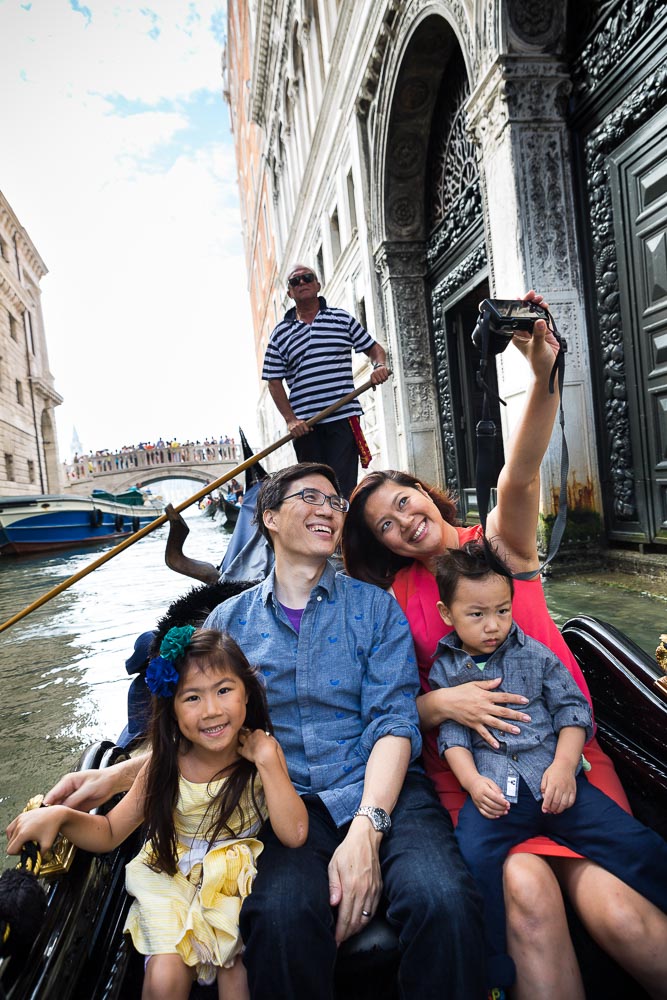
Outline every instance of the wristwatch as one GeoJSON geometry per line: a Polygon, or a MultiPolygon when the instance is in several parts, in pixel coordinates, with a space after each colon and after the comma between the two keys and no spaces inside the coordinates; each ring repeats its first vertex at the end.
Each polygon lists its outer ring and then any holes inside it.
{"type": "Polygon", "coordinates": [[[382,367],[386,368],[387,367],[385,363],[380,362],[376,362],[372,364],[373,370],[377,370],[378,368],[382,367]]]}
{"type": "Polygon", "coordinates": [[[388,813],[382,808],[371,806],[360,806],[353,816],[367,816],[376,831],[383,833],[387,833],[391,827],[391,819],[388,813]]]}

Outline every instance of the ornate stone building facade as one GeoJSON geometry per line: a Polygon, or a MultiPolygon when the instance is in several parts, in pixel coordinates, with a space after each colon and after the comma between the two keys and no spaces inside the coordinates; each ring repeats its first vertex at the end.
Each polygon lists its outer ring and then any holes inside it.
{"type": "Polygon", "coordinates": [[[50,373],[41,305],[40,282],[47,270],[35,247],[5,198],[0,191],[0,495],[15,496],[60,492],[61,485],[54,408],[62,402],[62,397],[55,391],[53,377],[50,373]]]}
{"type": "MultiPolygon", "coordinates": [[[[261,135],[260,184],[270,193],[270,225],[275,237],[275,282],[266,289],[265,314],[282,312],[286,274],[294,261],[310,261],[322,274],[326,298],[354,312],[388,348],[395,377],[365,406],[376,467],[399,466],[447,485],[460,495],[464,513],[474,502],[475,429],[481,403],[475,380],[476,357],[469,338],[483,297],[513,298],[532,286],[544,293],[569,344],[564,398],[570,454],[570,539],[659,545],[667,540],[667,72],[667,8],[658,0],[583,0],[575,4],[510,0],[230,0],[229,52],[238,44],[230,26],[239,17],[252,68],[235,86],[246,90],[248,113],[261,135]]],[[[508,403],[495,414],[506,441],[524,396],[527,368],[517,352],[508,349],[497,361],[499,395],[508,403]]],[[[545,527],[553,516],[559,481],[559,438],[556,434],[542,469],[542,505],[545,527]]],[[[280,431],[265,393],[260,404],[266,431],[280,431]]],[[[261,356],[271,323],[256,336],[261,356]]],[[[248,151],[239,142],[236,157],[244,164],[248,151]]],[[[258,246],[254,233],[248,232],[248,247],[258,246]]],[[[251,250],[250,270],[259,266],[251,250]]]]}

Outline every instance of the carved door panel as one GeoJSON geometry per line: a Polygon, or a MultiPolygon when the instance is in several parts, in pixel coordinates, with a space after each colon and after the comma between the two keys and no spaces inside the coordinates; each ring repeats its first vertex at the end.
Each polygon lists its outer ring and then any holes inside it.
{"type": "Polygon", "coordinates": [[[628,402],[632,429],[637,500],[639,516],[649,540],[667,540],[667,112],[666,108],[635,134],[610,157],[616,243],[618,249],[621,310],[627,365],[628,402]]]}
{"type": "MultiPolygon", "coordinates": [[[[460,499],[461,512],[463,516],[476,510],[475,487],[477,446],[476,439],[476,426],[482,415],[483,394],[477,385],[476,374],[479,363],[479,353],[472,344],[471,336],[478,317],[478,303],[490,295],[486,280],[451,306],[445,306],[438,326],[444,331],[445,352],[437,351],[438,367],[436,378],[442,418],[442,432],[446,452],[455,457],[456,474],[450,477],[449,483],[455,482],[460,499]]],[[[504,462],[499,407],[497,400],[491,400],[491,414],[497,428],[494,483],[504,462]]],[[[487,369],[489,388],[497,395],[495,362],[492,358],[487,369]]]]}

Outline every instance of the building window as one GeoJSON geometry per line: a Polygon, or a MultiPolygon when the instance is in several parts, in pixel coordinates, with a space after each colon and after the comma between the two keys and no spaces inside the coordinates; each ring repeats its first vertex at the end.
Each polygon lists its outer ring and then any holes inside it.
{"type": "Polygon", "coordinates": [[[316,263],[317,275],[323,285],[325,282],[324,268],[323,253],[321,245],[316,252],[316,263]]]}
{"type": "Polygon", "coordinates": [[[33,460],[27,459],[28,475],[28,479],[29,483],[35,483],[35,464],[33,460]]]}
{"type": "Polygon", "coordinates": [[[12,481],[14,480],[14,462],[13,455],[9,453],[4,453],[6,476],[7,480],[12,481]]]}
{"type": "Polygon", "coordinates": [[[23,396],[23,388],[22,383],[18,380],[16,380],[16,390],[17,402],[22,406],[24,401],[23,396]]]}
{"type": "Polygon", "coordinates": [[[352,170],[351,168],[347,175],[346,182],[347,188],[348,208],[350,224],[351,235],[357,227],[356,200],[354,183],[352,170]]]}
{"type": "Polygon", "coordinates": [[[356,316],[359,322],[363,328],[367,330],[367,322],[365,302],[364,296],[358,300],[356,308],[356,316]]]}
{"type": "Polygon", "coordinates": [[[31,354],[35,355],[34,339],[33,334],[32,317],[30,313],[31,312],[27,312],[27,337],[29,349],[31,354]]]}
{"type": "Polygon", "coordinates": [[[18,326],[16,318],[14,317],[12,313],[8,313],[9,319],[10,336],[14,341],[18,341],[18,326]]]}
{"type": "Polygon", "coordinates": [[[336,208],[330,218],[330,228],[331,240],[332,258],[334,266],[340,256],[341,250],[340,229],[339,222],[338,211],[336,208]]]}

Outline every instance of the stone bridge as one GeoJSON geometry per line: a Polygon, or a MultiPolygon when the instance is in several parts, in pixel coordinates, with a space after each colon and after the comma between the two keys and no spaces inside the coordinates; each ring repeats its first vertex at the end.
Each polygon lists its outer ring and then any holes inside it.
{"type": "Polygon", "coordinates": [[[219,478],[239,465],[243,461],[240,449],[236,444],[205,443],[197,444],[154,446],[80,456],[74,461],[64,465],[65,491],[86,495],[97,488],[119,495],[134,485],[144,487],[158,481],[168,479],[191,479],[203,485],[219,478]]]}

